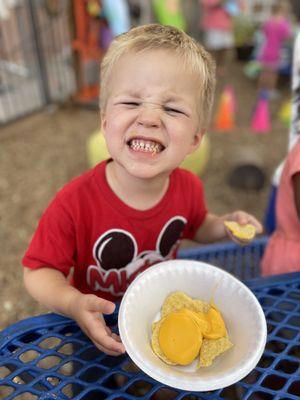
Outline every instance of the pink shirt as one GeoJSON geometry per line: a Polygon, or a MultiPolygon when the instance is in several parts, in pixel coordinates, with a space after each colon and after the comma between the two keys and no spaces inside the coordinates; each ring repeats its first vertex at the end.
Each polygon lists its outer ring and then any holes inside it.
{"type": "Polygon", "coordinates": [[[280,62],[280,52],[282,47],[284,43],[288,38],[291,34],[291,28],[290,24],[286,19],[282,18],[276,18],[274,17],[265,22],[263,26],[263,32],[265,39],[265,41],[262,47],[259,57],[258,57],[260,61],[266,64],[276,64],[280,62]]]}
{"type": "Polygon", "coordinates": [[[232,22],[230,14],[228,13],[222,5],[222,1],[218,0],[200,0],[202,7],[202,28],[205,30],[219,30],[230,31],[232,28],[232,22]]]}
{"type": "Polygon", "coordinates": [[[280,184],[278,189],[276,203],[276,219],[277,227],[270,239],[262,262],[262,269],[264,275],[276,274],[285,272],[300,271],[300,222],[297,213],[294,197],[292,178],[293,174],[300,172],[300,141],[299,139],[289,154],[285,163],[281,178],[280,184]]]}

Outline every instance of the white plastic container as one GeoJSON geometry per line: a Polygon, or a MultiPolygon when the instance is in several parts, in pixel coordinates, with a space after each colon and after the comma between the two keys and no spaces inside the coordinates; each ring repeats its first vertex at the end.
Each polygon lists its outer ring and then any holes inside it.
{"type": "Polygon", "coordinates": [[[208,391],[226,387],[242,379],[257,365],[265,347],[267,334],[266,321],[262,308],[253,293],[240,281],[230,274],[217,267],[202,262],[186,260],[173,260],[157,264],[142,273],[131,283],[122,300],[119,312],[119,329],[121,338],[128,354],[137,366],[151,377],[160,382],[178,389],[193,391],[208,391]],[[234,345],[231,349],[216,358],[212,366],[205,368],[196,369],[196,362],[185,367],[167,365],[155,355],[151,347],[151,325],[158,315],[165,298],[173,291],[183,291],[191,297],[209,302],[212,296],[224,319],[230,339],[234,345]]]}

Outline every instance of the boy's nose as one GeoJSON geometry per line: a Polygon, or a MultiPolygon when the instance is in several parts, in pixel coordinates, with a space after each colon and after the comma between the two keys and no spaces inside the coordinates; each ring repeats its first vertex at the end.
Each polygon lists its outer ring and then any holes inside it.
{"type": "Polygon", "coordinates": [[[160,116],[161,112],[160,112],[159,108],[158,108],[143,106],[142,108],[141,106],[138,116],[138,121],[137,119],[138,124],[147,127],[152,127],[150,128],[156,127],[160,127],[161,125],[161,121],[160,116]]]}

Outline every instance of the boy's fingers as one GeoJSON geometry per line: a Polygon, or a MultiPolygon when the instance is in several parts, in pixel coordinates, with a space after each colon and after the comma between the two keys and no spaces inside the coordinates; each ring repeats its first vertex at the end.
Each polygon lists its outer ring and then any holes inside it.
{"type": "Polygon", "coordinates": [[[115,309],[115,305],[114,303],[104,299],[98,297],[94,295],[90,296],[89,297],[88,304],[88,308],[93,311],[98,311],[104,314],[109,314],[113,313],[115,309]]]}
{"type": "Polygon", "coordinates": [[[237,219],[237,222],[241,225],[245,225],[249,222],[249,218],[245,215],[244,214],[240,214],[237,219]]]}
{"type": "Polygon", "coordinates": [[[114,303],[103,299],[100,299],[102,303],[101,307],[102,309],[102,313],[105,314],[111,314],[115,311],[115,307],[116,307],[114,303]]]}
{"type": "Polygon", "coordinates": [[[105,353],[111,356],[120,356],[122,353],[109,350],[110,349],[107,349],[99,344],[97,342],[93,341],[94,345],[100,350],[105,353]]]}
{"type": "Polygon", "coordinates": [[[111,332],[110,328],[102,324],[98,319],[98,322],[91,325],[87,332],[92,341],[96,344],[98,348],[102,347],[102,351],[104,351],[108,354],[115,353],[111,355],[119,355],[125,352],[125,348],[120,339],[117,335],[111,332]]]}
{"type": "Polygon", "coordinates": [[[99,347],[101,346],[106,353],[115,353],[112,355],[119,355],[125,353],[125,348],[123,344],[112,337],[105,335],[93,340],[96,342],[98,348],[99,347]]]}
{"type": "Polygon", "coordinates": [[[117,341],[121,343],[121,339],[120,336],[114,333],[113,332],[111,336],[117,341]]]}
{"type": "Polygon", "coordinates": [[[112,344],[109,344],[109,347],[106,347],[104,342],[102,338],[96,338],[90,337],[90,338],[96,347],[103,352],[109,355],[115,356],[119,356],[124,353],[123,348],[121,348],[122,352],[118,347],[116,351],[116,349],[112,349],[112,344]]]}
{"type": "Polygon", "coordinates": [[[122,343],[121,340],[120,336],[117,334],[113,332],[112,332],[110,328],[106,326],[105,329],[108,335],[109,336],[110,336],[115,340],[120,343],[122,343]]]}
{"type": "Polygon", "coordinates": [[[112,332],[110,328],[106,325],[105,324],[105,329],[106,333],[110,336],[112,336],[112,332]]]}
{"type": "Polygon", "coordinates": [[[257,231],[258,234],[261,234],[263,231],[263,226],[257,221],[255,225],[255,227],[257,231]]]}

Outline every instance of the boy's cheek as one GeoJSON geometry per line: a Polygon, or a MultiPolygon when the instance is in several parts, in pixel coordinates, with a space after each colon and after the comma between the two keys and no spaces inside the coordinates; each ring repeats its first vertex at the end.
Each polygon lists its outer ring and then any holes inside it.
{"type": "Polygon", "coordinates": [[[106,116],[102,119],[101,126],[101,128],[103,132],[104,136],[105,136],[107,132],[111,131],[115,131],[117,129],[118,125],[118,123],[115,118],[110,116],[108,119],[106,116]]]}

